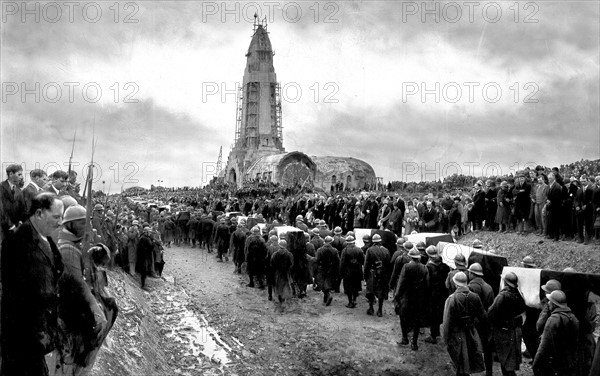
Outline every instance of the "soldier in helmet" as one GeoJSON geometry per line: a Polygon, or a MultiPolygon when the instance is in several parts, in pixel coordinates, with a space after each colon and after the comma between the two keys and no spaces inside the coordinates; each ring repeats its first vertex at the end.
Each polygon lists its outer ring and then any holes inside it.
{"type": "MultiPolygon", "coordinates": [[[[473,263],[468,270],[469,279],[468,288],[479,296],[484,309],[486,312],[493,303],[494,301],[494,293],[492,287],[486,282],[482,278],[484,274],[482,266],[478,263],[473,263]]],[[[493,361],[490,326],[486,317],[475,324],[482,343],[487,376],[491,376],[492,374],[493,361]]]]}
{"type": "Polygon", "coordinates": [[[453,275],[453,283],[456,289],[448,298],[445,304],[443,326],[443,336],[446,343],[448,352],[456,368],[456,374],[460,376],[484,371],[483,352],[482,346],[476,326],[476,322],[484,319],[485,313],[481,302],[477,294],[471,292],[467,286],[467,277],[463,271],[459,271],[453,275]]]}
{"type": "Polygon", "coordinates": [[[308,232],[308,227],[304,222],[304,218],[301,214],[296,216],[296,227],[302,230],[303,231],[308,232]]]}
{"type": "Polygon", "coordinates": [[[334,239],[330,236],[325,237],[325,244],[317,250],[315,263],[316,262],[318,270],[317,278],[319,286],[323,292],[323,301],[327,306],[331,304],[332,300],[330,293],[331,290],[334,289],[338,279],[340,259],[337,251],[331,244],[334,239]]]}
{"type": "Polygon", "coordinates": [[[348,303],[345,307],[352,308],[356,308],[356,299],[358,295],[358,292],[362,290],[363,273],[362,268],[365,256],[361,249],[355,246],[355,240],[352,236],[348,236],[345,240],[347,246],[342,250],[340,265],[340,276],[343,280],[344,291],[348,297],[348,303]]]}
{"type": "Polygon", "coordinates": [[[224,256],[226,262],[230,260],[227,255],[229,249],[231,233],[230,235],[230,228],[226,224],[225,218],[221,218],[219,224],[216,229],[215,234],[215,239],[217,250],[217,258],[222,261],[224,256]]]}
{"type": "Polygon", "coordinates": [[[545,323],[540,343],[533,365],[533,371],[536,376],[549,375],[568,376],[574,374],[577,367],[577,354],[578,342],[579,322],[567,304],[567,296],[560,290],[556,290],[549,294],[547,304],[550,315],[545,323]]]}
{"type": "Polygon", "coordinates": [[[446,280],[445,285],[449,292],[451,294],[457,289],[453,281],[453,276],[459,272],[467,273],[466,262],[465,256],[459,253],[455,256],[454,261],[456,268],[449,272],[446,280]]]}
{"type": "Polygon", "coordinates": [[[373,245],[367,251],[365,257],[365,264],[364,268],[365,278],[367,282],[367,291],[366,295],[369,302],[369,308],[366,313],[373,316],[375,297],[378,301],[378,307],[377,316],[382,318],[382,311],[383,301],[387,299],[389,293],[390,261],[391,256],[388,250],[381,245],[381,235],[375,234],[372,238],[373,245]]]}
{"type": "Polygon", "coordinates": [[[419,251],[421,255],[420,262],[424,265],[426,265],[429,259],[429,257],[426,252],[426,247],[425,242],[421,241],[417,243],[416,247],[418,251],[419,251]]]}
{"type": "Polygon", "coordinates": [[[264,261],[267,254],[267,249],[266,244],[260,234],[260,230],[258,226],[254,226],[251,231],[253,233],[247,237],[245,244],[244,252],[247,265],[247,270],[249,277],[248,287],[254,287],[254,277],[256,277],[260,289],[264,289],[264,283],[263,279],[264,273],[264,261]]]}
{"type": "Polygon", "coordinates": [[[434,245],[427,247],[426,252],[429,257],[427,265],[429,276],[429,303],[430,313],[429,317],[430,321],[430,336],[423,341],[435,344],[440,334],[440,326],[443,320],[443,312],[445,302],[449,294],[445,284],[448,275],[450,270],[448,265],[444,264],[441,257],[437,252],[434,245]]]}
{"type": "Polygon", "coordinates": [[[367,250],[371,247],[372,243],[371,235],[367,234],[364,234],[362,238],[364,246],[361,248],[366,255],[367,250]]]}
{"type": "Polygon", "coordinates": [[[397,343],[400,345],[409,345],[408,333],[412,330],[413,334],[411,347],[414,351],[418,350],[418,339],[421,322],[426,310],[426,298],[429,282],[428,268],[420,262],[421,255],[418,250],[413,248],[407,255],[412,259],[409,263],[403,266],[394,295],[394,299],[399,307],[399,313],[402,332],[402,341],[397,343]]]}
{"type": "Polygon", "coordinates": [[[278,300],[280,304],[280,308],[283,312],[283,305],[286,299],[290,297],[292,293],[291,288],[291,270],[294,262],[292,253],[287,248],[287,242],[282,239],[278,242],[279,248],[272,256],[270,261],[271,267],[274,272],[275,292],[278,297],[278,300]]]}
{"type": "Polygon", "coordinates": [[[503,376],[512,376],[516,375],[516,371],[520,369],[521,357],[521,324],[522,320],[521,316],[525,310],[525,302],[518,289],[518,278],[513,272],[509,272],[503,278],[505,286],[499,293],[494,302],[488,311],[488,317],[491,327],[491,332],[492,342],[499,359],[503,376]]]}

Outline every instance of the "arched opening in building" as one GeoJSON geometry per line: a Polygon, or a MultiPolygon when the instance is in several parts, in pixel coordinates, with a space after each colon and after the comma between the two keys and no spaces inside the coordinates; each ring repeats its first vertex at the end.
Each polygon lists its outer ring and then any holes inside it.
{"type": "Polygon", "coordinates": [[[337,181],[336,175],[332,175],[331,179],[332,185],[336,186],[334,185],[338,182],[337,181]]]}
{"type": "Polygon", "coordinates": [[[348,190],[351,186],[352,179],[351,175],[348,175],[346,179],[346,187],[348,190]]]}
{"type": "Polygon", "coordinates": [[[235,169],[232,168],[229,173],[229,175],[228,179],[230,183],[237,183],[236,173],[235,169]]]}

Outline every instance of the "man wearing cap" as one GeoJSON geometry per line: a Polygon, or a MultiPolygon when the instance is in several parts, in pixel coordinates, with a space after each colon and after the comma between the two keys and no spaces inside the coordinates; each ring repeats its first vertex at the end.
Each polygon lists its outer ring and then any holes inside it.
{"type": "Polygon", "coordinates": [[[342,228],[338,226],[334,228],[332,246],[337,249],[340,254],[344,248],[344,245],[345,239],[342,234],[342,228]]]}
{"type": "Polygon", "coordinates": [[[339,267],[340,261],[338,252],[331,244],[333,240],[332,236],[327,236],[324,241],[325,242],[323,246],[317,250],[315,263],[316,262],[318,270],[317,277],[318,282],[317,283],[323,292],[323,301],[327,306],[331,304],[332,298],[330,295],[330,291],[334,289],[339,277],[339,267]]]}
{"type": "Polygon", "coordinates": [[[382,308],[384,300],[387,300],[389,292],[390,264],[391,255],[387,249],[381,245],[381,237],[378,233],[372,236],[373,245],[367,250],[365,257],[364,273],[367,284],[366,292],[366,296],[369,301],[369,307],[367,311],[367,315],[373,315],[374,311],[373,305],[376,297],[378,301],[378,307],[377,316],[382,318],[382,308]]]}
{"type": "Polygon", "coordinates": [[[440,334],[440,326],[443,320],[444,304],[449,295],[448,290],[445,285],[446,280],[450,270],[449,266],[442,262],[442,258],[438,253],[434,245],[427,247],[426,252],[429,257],[426,267],[428,268],[429,280],[429,288],[428,303],[429,307],[430,335],[423,341],[434,344],[437,343],[437,338],[440,334]]]}
{"type": "MultiPolygon", "coordinates": [[[[483,276],[484,275],[482,266],[478,263],[474,263],[469,266],[468,273],[469,280],[468,289],[478,295],[486,313],[494,301],[494,293],[492,288],[488,283],[484,281],[483,276]]],[[[486,368],[486,376],[492,376],[493,361],[493,347],[491,341],[491,330],[487,317],[480,320],[475,324],[483,347],[484,356],[484,360],[486,368]]]]}
{"type": "Polygon", "coordinates": [[[320,249],[324,244],[324,240],[320,235],[320,231],[318,228],[314,228],[311,232],[312,236],[310,241],[313,245],[316,250],[320,249]]]}
{"type": "Polygon", "coordinates": [[[394,299],[399,308],[399,314],[402,331],[402,341],[397,344],[404,345],[409,345],[408,335],[409,331],[413,330],[412,343],[411,348],[416,351],[418,348],[417,342],[421,323],[421,319],[424,315],[426,310],[426,298],[429,282],[428,268],[420,262],[421,258],[421,253],[414,248],[409,251],[408,255],[412,260],[402,268],[394,294],[394,299]]]}
{"type": "Polygon", "coordinates": [[[491,325],[491,330],[492,342],[499,359],[503,376],[512,376],[517,375],[515,371],[520,369],[521,357],[521,331],[522,315],[525,310],[525,302],[518,289],[518,278],[513,272],[509,272],[503,278],[505,286],[499,293],[491,307],[488,310],[488,318],[491,325]]]}
{"type": "Polygon", "coordinates": [[[291,270],[293,266],[293,255],[287,248],[287,242],[282,239],[278,242],[279,248],[271,257],[270,263],[274,273],[275,293],[278,297],[278,300],[280,304],[280,308],[283,312],[283,305],[286,299],[290,297],[292,293],[291,286],[291,270]]]}
{"type": "Polygon", "coordinates": [[[556,290],[548,295],[548,309],[551,313],[544,327],[538,350],[533,365],[533,371],[536,376],[555,375],[566,376],[575,374],[577,367],[577,354],[578,342],[579,322],[567,304],[567,296],[560,290],[556,290]]]}
{"type": "Polygon", "coordinates": [[[260,289],[264,289],[264,283],[263,279],[264,271],[264,262],[267,252],[266,244],[260,234],[260,230],[258,226],[254,226],[251,231],[251,235],[247,237],[244,250],[245,257],[249,279],[248,287],[254,287],[254,277],[256,277],[260,289]]]}
{"type": "Polygon", "coordinates": [[[225,218],[221,218],[220,222],[215,231],[215,239],[217,250],[217,258],[222,261],[224,256],[226,262],[229,260],[227,253],[228,254],[231,236],[230,229],[226,224],[225,218]]]}
{"type": "Polygon", "coordinates": [[[351,236],[349,236],[345,239],[346,245],[341,254],[340,269],[340,276],[343,280],[344,291],[348,298],[348,303],[346,307],[351,308],[355,308],[357,295],[362,289],[363,272],[362,267],[364,263],[365,256],[361,249],[355,245],[355,239],[351,236]]]}
{"type": "Polygon", "coordinates": [[[445,303],[443,325],[443,336],[447,346],[447,350],[456,368],[456,374],[461,376],[481,372],[485,369],[484,364],[482,344],[476,327],[476,323],[484,319],[485,313],[481,302],[477,294],[471,292],[467,286],[467,277],[462,270],[453,275],[453,283],[456,287],[456,291],[449,296],[445,303]]]}
{"type": "Polygon", "coordinates": [[[465,256],[459,253],[455,256],[454,261],[456,268],[448,273],[445,283],[447,289],[450,294],[456,290],[456,287],[453,281],[453,277],[459,272],[467,273],[466,262],[465,256]]]}

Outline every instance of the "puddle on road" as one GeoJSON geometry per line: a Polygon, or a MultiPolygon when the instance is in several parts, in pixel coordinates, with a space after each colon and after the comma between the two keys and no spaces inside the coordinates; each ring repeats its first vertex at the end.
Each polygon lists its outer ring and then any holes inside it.
{"type": "Polygon", "coordinates": [[[180,343],[188,350],[181,355],[196,357],[200,366],[205,362],[201,354],[205,356],[214,364],[225,366],[231,362],[229,354],[232,350],[221,338],[215,329],[211,327],[205,317],[191,309],[187,308],[190,298],[184,291],[169,291],[165,301],[159,298],[156,307],[159,312],[155,312],[165,331],[164,335],[168,338],[180,343]]]}

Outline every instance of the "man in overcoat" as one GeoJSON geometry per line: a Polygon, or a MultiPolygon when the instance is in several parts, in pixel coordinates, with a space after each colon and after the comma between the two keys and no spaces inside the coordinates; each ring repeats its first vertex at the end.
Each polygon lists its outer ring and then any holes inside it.
{"type": "Polygon", "coordinates": [[[58,281],[64,268],[59,250],[50,236],[62,224],[63,204],[56,196],[49,193],[42,193],[32,199],[29,218],[2,242],[2,281],[3,289],[1,319],[3,375],[49,375],[45,359],[45,355],[53,351],[56,346],[58,327],[58,281]]]}
{"type": "Polygon", "coordinates": [[[389,250],[381,245],[381,237],[378,233],[372,236],[373,245],[367,250],[365,257],[364,272],[367,285],[366,297],[369,301],[369,307],[367,311],[367,315],[373,315],[374,311],[374,304],[376,297],[378,301],[378,307],[377,316],[382,318],[382,308],[384,300],[387,300],[389,292],[390,264],[391,256],[389,250]]]}
{"type": "Polygon", "coordinates": [[[354,237],[349,236],[345,239],[346,247],[342,250],[340,265],[340,276],[343,280],[343,285],[344,291],[348,298],[348,303],[346,307],[351,308],[355,308],[357,295],[362,289],[363,272],[362,267],[364,263],[365,256],[361,249],[356,246],[354,237]]]}
{"type": "Polygon", "coordinates": [[[332,300],[330,293],[331,290],[334,289],[338,279],[340,259],[339,258],[338,252],[331,244],[334,239],[330,236],[325,237],[325,244],[317,250],[315,261],[318,269],[317,274],[318,285],[324,293],[323,301],[327,306],[331,304],[332,300]]]}

